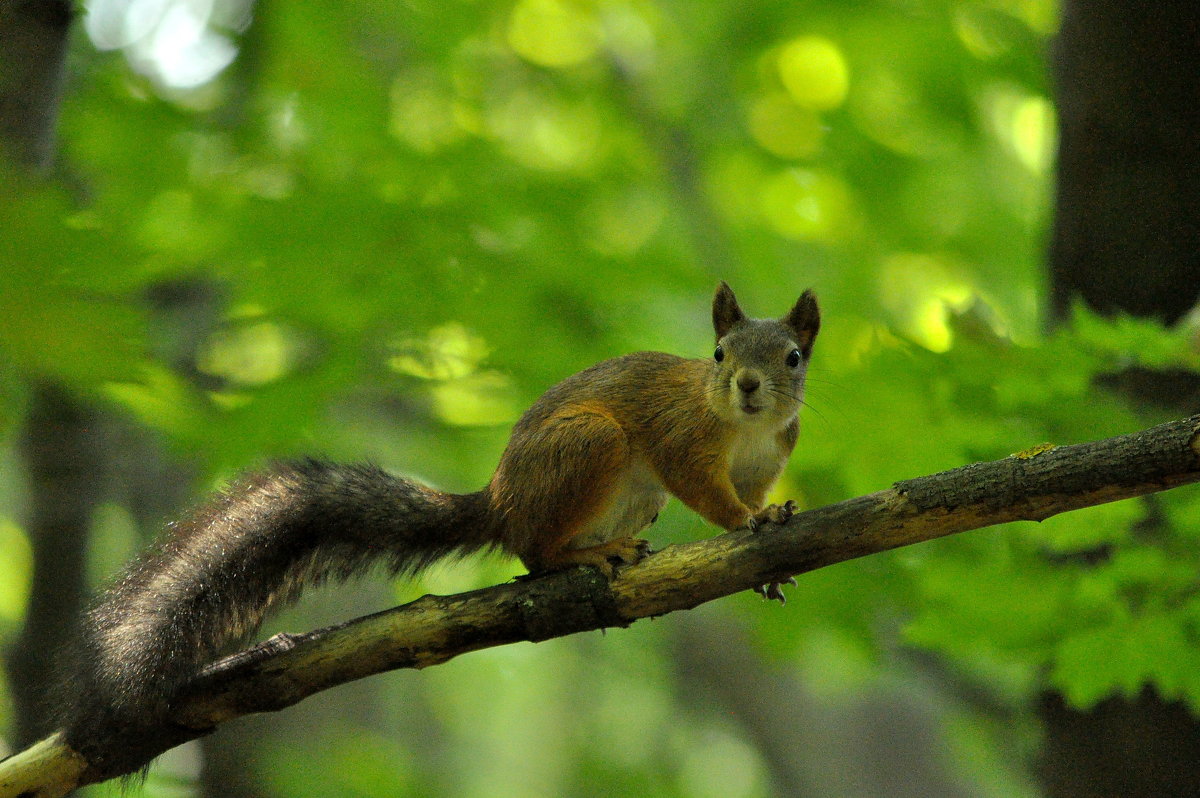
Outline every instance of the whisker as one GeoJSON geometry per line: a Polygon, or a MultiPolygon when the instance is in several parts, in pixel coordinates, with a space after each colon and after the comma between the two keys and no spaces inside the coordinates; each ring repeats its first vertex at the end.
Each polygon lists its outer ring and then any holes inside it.
{"type": "Polygon", "coordinates": [[[817,408],[805,401],[801,400],[800,404],[814,413],[825,423],[829,423],[827,417],[817,408]]]}

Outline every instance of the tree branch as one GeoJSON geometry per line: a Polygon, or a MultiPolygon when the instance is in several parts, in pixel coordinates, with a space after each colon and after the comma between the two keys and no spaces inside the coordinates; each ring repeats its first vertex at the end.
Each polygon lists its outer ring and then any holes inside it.
{"type": "MultiPolygon", "coordinates": [[[[170,724],[140,752],[145,760],[240,715],[281,709],[329,687],[383,671],[433,666],[466,652],[519,641],[538,641],[584,631],[627,625],[640,618],[661,615],[846,560],[963,531],[1018,520],[1040,520],[1070,510],[1164,490],[1200,480],[1200,415],[1133,434],[1073,446],[1039,447],[999,460],[896,483],[890,489],[798,514],[779,527],[728,533],[702,541],[670,546],[623,572],[611,584],[593,570],[578,569],[450,596],[425,596],[409,604],[300,636],[282,635],[208,666],[179,693],[170,724]]],[[[47,798],[63,794],[63,784],[81,785],[118,775],[99,771],[54,737],[0,764],[0,797],[47,798]]]]}

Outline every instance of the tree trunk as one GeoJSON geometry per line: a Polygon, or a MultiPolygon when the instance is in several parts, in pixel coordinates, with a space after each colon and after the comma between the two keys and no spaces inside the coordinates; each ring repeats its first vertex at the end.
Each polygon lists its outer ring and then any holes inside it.
{"type": "MultiPolygon", "coordinates": [[[[48,723],[42,716],[42,692],[46,687],[46,663],[51,661],[81,611],[83,591],[83,569],[88,529],[98,497],[102,458],[95,413],[75,401],[68,391],[50,381],[34,386],[21,445],[31,485],[26,525],[33,551],[33,576],[26,622],[9,655],[14,705],[14,737],[18,744],[30,744],[48,723]]],[[[55,131],[73,6],[64,0],[21,0],[0,5],[0,148],[15,167],[38,173],[50,171],[55,148],[55,131]]]]}
{"type": "Polygon", "coordinates": [[[18,0],[0,4],[0,143],[13,161],[43,172],[50,167],[55,149],[55,132],[70,24],[73,16],[73,5],[65,0],[18,0]]]}
{"type": "MultiPolygon", "coordinates": [[[[1060,121],[1059,178],[1049,264],[1053,321],[1062,322],[1078,297],[1100,313],[1156,318],[1170,325],[1180,320],[1200,298],[1200,90],[1200,24],[1195,0],[1066,0],[1054,64],[1060,121]]],[[[1055,797],[1200,795],[1200,772],[1194,765],[1200,746],[1200,726],[1182,705],[1164,701],[1149,689],[1135,700],[1113,698],[1084,713],[1069,707],[1057,693],[1046,693],[1038,709],[1048,732],[1038,767],[1048,796],[1055,797]]],[[[1192,372],[1135,370],[1107,376],[1101,381],[1139,402],[1171,407],[1178,412],[1193,412],[1200,382],[1192,372]]]]}
{"type": "Polygon", "coordinates": [[[1060,125],[1056,211],[1050,250],[1051,295],[1055,317],[1061,319],[1077,296],[1100,312],[1158,318],[1170,325],[1180,319],[1200,298],[1200,93],[1196,87],[1200,68],[1200,17],[1194,0],[1065,0],[1061,32],[1053,55],[1060,125]]]}

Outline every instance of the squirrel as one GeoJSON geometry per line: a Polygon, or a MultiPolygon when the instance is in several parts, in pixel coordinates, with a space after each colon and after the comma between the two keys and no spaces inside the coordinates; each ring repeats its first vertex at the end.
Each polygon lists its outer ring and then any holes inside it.
{"type": "MultiPolygon", "coordinates": [[[[796,442],[807,367],[821,319],[813,291],[805,291],[781,320],[745,317],[730,287],[722,281],[711,305],[717,344],[712,358],[690,359],[659,352],[640,352],[604,361],[566,379],[546,391],[520,419],[487,487],[469,494],[444,493],[367,465],[342,465],[316,460],[282,463],[237,480],[183,520],[171,524],[160,543],[138,559],[101,595],[84,617],[73,671],[59,691],[63,705],[57,714],[68,744],[98,769],[116,776],[140,767],[121,750],[166,718],[172,694],[225,646],[252,633],[270,608],[295,598],[304,586],[348,578],[379,562],[396,575],[411,575],[438,559],[493,547],[517,556],[532,573],[588,565],[613,578],[620,566],[634,564],[649,554],[649,544],[637,536],[653,522],[671,494],[716,526],[729,531],[788,518],[795,504],[765,505],[796,442]]],[[[783,599],[778,582],[758,588],[763,597],[783,599]]]]}

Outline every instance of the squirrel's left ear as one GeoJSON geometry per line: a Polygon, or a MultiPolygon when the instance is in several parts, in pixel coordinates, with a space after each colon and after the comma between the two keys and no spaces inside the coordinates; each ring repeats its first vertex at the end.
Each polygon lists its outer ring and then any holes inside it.
{"type": "Polygon", "coordinates": [[[734,325],[744,320],[745,316],[738,304],[735,296],[726,282],[722,281],[718,287],[713,300],[713,322],[716,335],[718,340],[725,336],[734,325]]]}
{"type": "Polygon", "coordinates": [[[812,290],[808,289],[801,295],[792,309],[782,321],[795,332],[797,342],[804,358],[808,359],[811,353],[812,347],[820,327],[820,313],[816,297],[812,290]]]}

